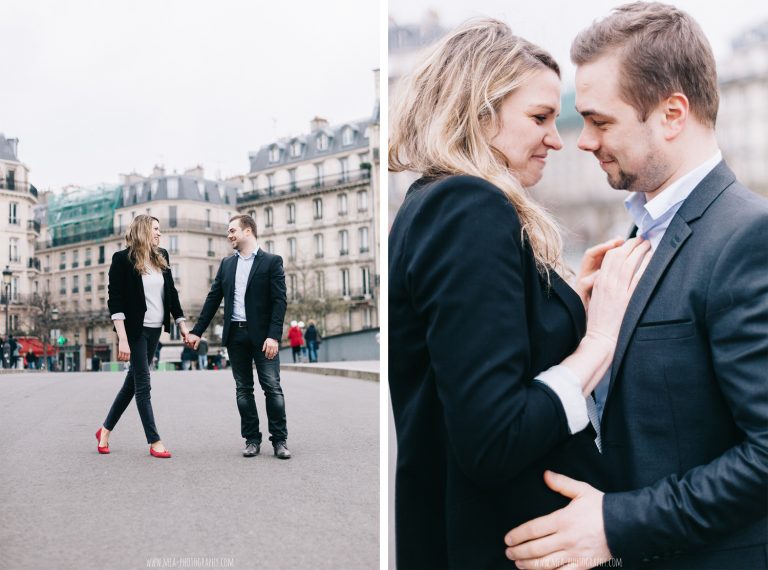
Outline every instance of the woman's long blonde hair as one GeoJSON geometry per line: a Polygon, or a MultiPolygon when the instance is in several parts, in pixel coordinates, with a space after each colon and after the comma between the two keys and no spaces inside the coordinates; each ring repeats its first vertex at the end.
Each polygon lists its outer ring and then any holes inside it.
{"type": "Polygon", "coordinates": [[[125,237],[126,244],[129,249],[129,256],[137,272],[145,275],[151,266],[161,271],[169,268],[165,258],[160,251],[159,247],[154,246],[153,241],[152,225],[153,221],[159,222],[158,218],[144,214],[139,214],[132,221],[126,232],[125,237]]]}
{"type": "Polygon", "coordinates": [[[495,19],[475,19],[467,22],[442,39],[426,58],[399,86],[397,100],[393,106],[389,146],[389,170],[395,172],[410,170],[432,178],[463,174],[480,177],[494,184],[504,192],[516,210],[522,224],[522,238],[530,244],[539,272],[549,280],[549,270],[563,271],[562,240],[557,224],[545,209],[533,201],[509,168],[505,156],[490,145],[488,133],[500,128],[499,110],[504,98],[542,69],[550,69],[560,76],[559,66],[547,52],[524,39],[514,35],[507,25],[495,19]]]}

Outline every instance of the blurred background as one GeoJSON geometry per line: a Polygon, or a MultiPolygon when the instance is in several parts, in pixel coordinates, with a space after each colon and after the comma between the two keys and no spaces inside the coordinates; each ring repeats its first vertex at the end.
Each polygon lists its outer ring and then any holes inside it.
{"type": "MultiPolygon", "coordinates": [[[[530,191],[555,214],[563,228],[567,264],[576,268],[583,252],[589,246],[614,236],[625,236],[632,224],[622,204],[627,192],[612,189],[594,156],[575,147],[583,119],[574,111],[574,69],[569,56],[571,41],[579,31],[623,2],[604,0],[587,0],[577,3],[554,0],[545,0],[535,3],[504,0],[476,0],[472,2],[436,2],[428,0],[389,0],[389,101],[397,97],[398,79],[409,72],[421,56],[423,50],[466,19],[484,16],[498,18],[508,23],[516,33],[550,51],[560,65],[563,73],[562,111],[557,124],[565,147],[559,152],[551,153],[542,181],[530,191]]],[[[725,3],[712,3],[693,0],[670,1],[696,18],[711,42],[718,64],[721,100],[717,129],[718,139],[725,158],[742,183],[764,195],[768,195],[768,36],[768,3],[752,0],[735,0],[725,3]]],[[[389,219],[390,225],[415,174],[389,174],[389,219]]]]}

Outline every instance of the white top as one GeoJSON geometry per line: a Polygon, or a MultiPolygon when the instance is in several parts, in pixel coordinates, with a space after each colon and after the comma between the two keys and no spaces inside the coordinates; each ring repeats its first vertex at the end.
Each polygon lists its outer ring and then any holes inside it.
{"type": "Polygon", "coordinates": [[[250,272],[256,256],[259,250],[258,244],[253,251],[248,257],[244,257],[239,251],[236,251],[237,258],[237,263],[235,281],[235,287],[233,308],[232,321],[246,321],[245,302],[245,293],[250,272]]]}
{"type": "Polygon", "coordinates": [[[144,326],[150,328],[158,328],[162,327],[164,318],[164,281],[162,273],[154,268],[149,268],[147,273],[142,275],[142,278],[147,309],[144,316],[144,326]]]}

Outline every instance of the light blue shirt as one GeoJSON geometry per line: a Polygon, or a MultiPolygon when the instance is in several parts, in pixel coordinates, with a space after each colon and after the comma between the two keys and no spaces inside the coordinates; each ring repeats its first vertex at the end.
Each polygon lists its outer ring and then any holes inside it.
{"type": "MultiPolygon", "coordinates": [[[[651,200],[647,202],[645,193],[639,192],[632,193],[625,201],[625,205],[637,228],[637,234],[650,242],[652,253],[656,250],[674,216],[687,198],[699,184],[722,160],[722,154],[719,149],[712,157],[671,184],[651,200]]],[[[599,417],[602,415],[609,388],[611,372],[610,367],[606,374],[594,390],[596,405],[599,417]]]]}
{"type": "Polygon", "coordinates": [[[247,287],[248,279],[254,260],[259,250],[258,244],[253,252],[246,258],[238,251],[236,251],[237,258],[237,265],[235,279],[235,284],[234,301],[232,319],[234,321],[246,321],[245,302],[245,292],[247,287]]]}

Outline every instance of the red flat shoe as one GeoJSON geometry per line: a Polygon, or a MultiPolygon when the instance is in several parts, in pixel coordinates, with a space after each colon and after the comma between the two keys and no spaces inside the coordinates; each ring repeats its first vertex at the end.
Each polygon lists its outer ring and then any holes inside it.
{"type": "Polygon", "coordinates": [[[162,458],[171,458],[171,454],[168,450],[161,452],[155,451],[150,445],[150,453],[153,457],[162,458]]]}
{"type": "MultiPolygon", "coordinates": [[[[109,454],[110,450],[108,445],[103,447],[101,446],[97,443],[97,449],[100,454],[109,454]]],[[[96,436],[97,442],[101,443],[100,442],[100,437],[102,429],[103,428],[99,428],[96,433],[96,436]]]]}

